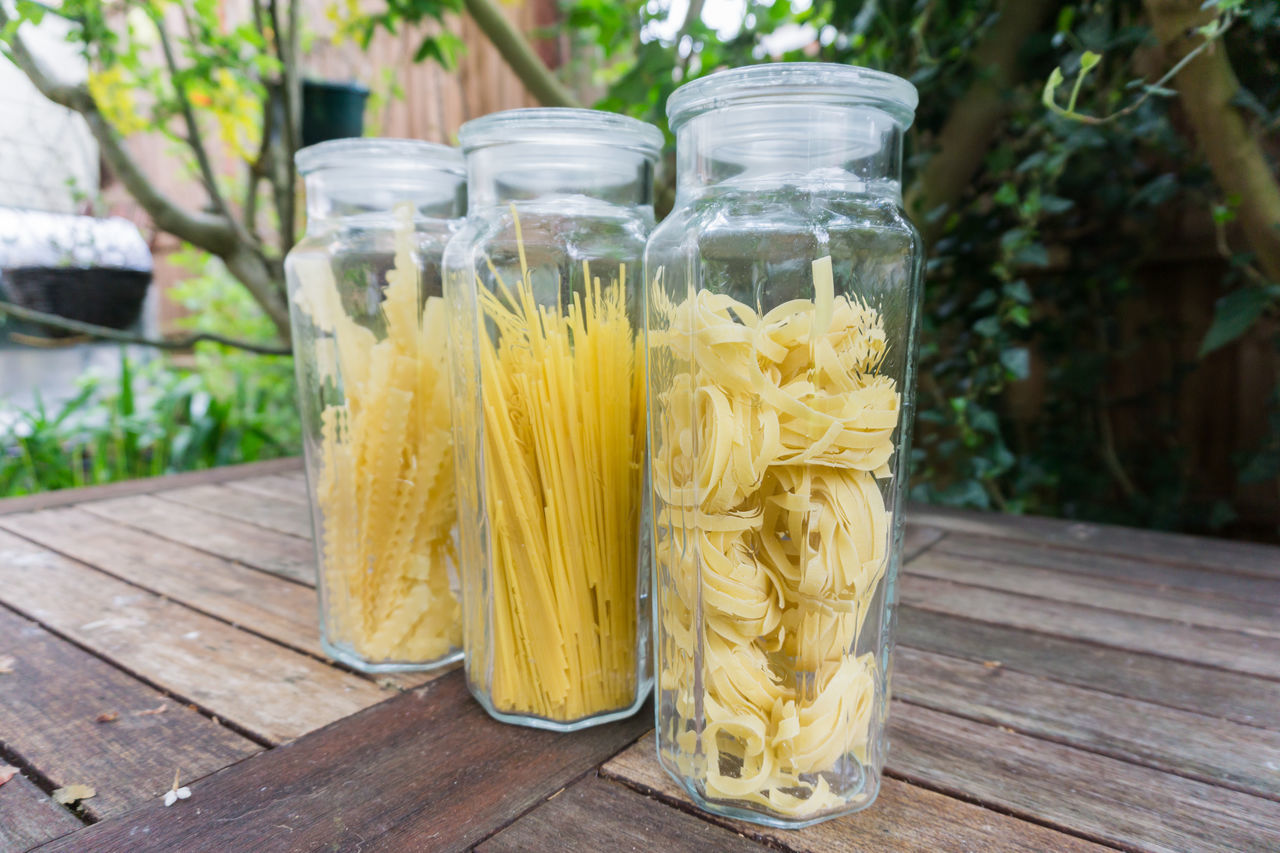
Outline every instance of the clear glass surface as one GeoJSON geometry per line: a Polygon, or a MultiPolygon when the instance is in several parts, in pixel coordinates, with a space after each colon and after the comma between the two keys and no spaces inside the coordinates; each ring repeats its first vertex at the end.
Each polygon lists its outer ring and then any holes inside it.
{"type": "Polygon", "coordinates": [[[634,713],[650,692],[648,562],[644,552],[644,376],[640,340],[642,251],[653,224],[652,179],[661,136],[655,128],[620,116],[589,111],[550,109],[499,113],[465,124],[459,135],[467,160],[470,205],[466,224],[448,245],[445,256],[446,295],[453,320],[450,346],[454,380],[454,421],[464,593],[466,669],[469,688],[491,715],[504,721],[562,731],[598,724],[634,713]]]}
{"type": "Polygon", "coordinates": [[[901,138],[915,102],[911,84],[876,72],[841,66],[795,64],[741,69],[705,77],[673,95],[669,109],[677,138],[678,194],[674,212],[652,233],[645,260],[653,540],[657,743],[660,762],[702,808],[773,826],[798,827],[864,808],[877,795],[886,746],[891,640],[914,385],[921,264],[921,241],[900,207],[901,138]]]}
{"type": "Polygon", "coordinates": [[[306,184],[308,231],[286,259],[292,331],[316,549],[322,645],[331,658],[370,672],[431,669],[461,657],[461,614],[456,566],[457,539],[446,344],[448,317],[442,297],[441,256],[466,202],[461,153],[448,147],[407,140],[351,139],[324,143],[298,151],[297,164],[306,184]]]}

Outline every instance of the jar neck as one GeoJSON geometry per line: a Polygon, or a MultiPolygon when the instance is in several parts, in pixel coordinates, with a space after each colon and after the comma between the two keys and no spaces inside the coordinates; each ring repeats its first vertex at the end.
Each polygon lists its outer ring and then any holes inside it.
{"type": "Polygon", "coordinates": [[[592,143],[513,142],[485,146],[466,153],[469,213],[504,207],[512,202],[539,200],[587,200],[625,207],[652,207],[654,161],[649,156],[626,147],[592,143]]]}
{"type": "Polygon", "coordinates": [[[449,220],[463,216],[466,209],[466,184],[460,169],[431,168],[415,163],[396,164],[385,163],[374,166],[331,167],[308,172],[304,176],[308,226],[348,219],[390,215],[404,204],[411,205],[417,218],[449,220]]]}
{"type": "Polygon", "coordinates": [[[677,192],[696,195],[717,187],[750,189],[794,186],[841,190],[883,197],[901,204],[901,184],[903,128],[900,122],[883,110],[866,105],[789,104],[783,99],[717,107],[690,118],[677,129],[677,192]]]}

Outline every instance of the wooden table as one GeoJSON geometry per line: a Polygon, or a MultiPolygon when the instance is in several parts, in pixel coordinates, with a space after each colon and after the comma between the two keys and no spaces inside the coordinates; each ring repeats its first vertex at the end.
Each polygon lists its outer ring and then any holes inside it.
{"type": "Polygon", "coordinates": [[[366,678],[327,663],[317,644],[310,531],[299,465],[289,461],[0,502],[0,671],[0,739],[0,760],[22,771],[0,787],[0,848],[68,851],[219,850],[698,850],[1279,850],[1280,825],[1280,549],[1054,521],[920,510],[912,514],[900,599],[888,776],[876,805],[857,816],[790,833],[705,816],[693,808],[655,765],[649,708],[629,721],[565,736],[496,724],[470,698],[457,670],[437,677],[366,678]],[[73,810],[53,803],[51,791],[80,783],[97,791],[73,810]],[[177,771],[192,795],[167,809],[161,799],[177,771]]]}

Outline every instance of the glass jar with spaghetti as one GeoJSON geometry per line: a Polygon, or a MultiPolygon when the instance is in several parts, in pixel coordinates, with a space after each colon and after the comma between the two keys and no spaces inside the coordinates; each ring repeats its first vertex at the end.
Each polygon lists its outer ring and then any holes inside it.
{"type": "Polygon", "coordinates": [[[466,675],[471,692],[498,720],[564,731],[634,714],[650,690],[647,560],[642,558],[645,426],[641,301],[641,255],[653,222],[653,170],[663,138],[655,127],[621,116],[588,110],[529,109],[496,113],[464,124],[458,135],[468,163],[468,221],[448,245],[445,256],[446,295],[453,318],[451,348],[455,394],[454,421],[463,575],[466,675]]]}
{"type": "Polygon", "coordinates": [[[901,539],[921,268],[921,239],[902,211],[900,176],[902,136],[913,115],[917,92],[900,78],[856,67],[800,63],[756,66],[716,73],[676,90],[667,109],[677,140],[677,197],[674,211],[652,235],[646,253],[655,622],[657,743],[661,763],[701,806],[714,812],[781,827],[801,826],[866,807],[876,797],[884,757],[894,581],[901,539]]]}
{"type": "Polygon", "coordinates": [[[297,152],[296,163],[307,189],[307,232],[285,260],[293,342],[317,555],[322,647],[332,658],[363,671],[425,670],[461,657],[460,607],[456,574],[456,519],[446,342],[448,319],[442,297],[441,256],[465,206],[465,173],[460,152],[446,146],[408,140],[352,139],[320,143],[297,152]]]}

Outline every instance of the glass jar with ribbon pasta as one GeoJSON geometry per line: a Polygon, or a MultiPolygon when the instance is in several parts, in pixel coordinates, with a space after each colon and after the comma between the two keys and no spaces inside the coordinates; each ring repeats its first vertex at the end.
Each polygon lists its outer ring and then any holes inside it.
{"type": "Polygon", "coordinates": [[[445,250],[446,288],[453,315],[451,346],[464,590],[466,673],[470,690],[491,715],[502,721],[558,730],[579,728],[633,714],[650,691],[648,568],[642,557],[645,427],[644,353],[641,341],[641,265],[644,243],[653,225],[653,169],[663,137],[655,127],[621,116],[588,110],[538,109],[501,112],[466,123],[458,134],[468,163],[469,209],[466,223],[445,250]]]}
{"type": "Polygon", "coordinates": [[[461,657],[461,610],[456,581],[457,543],[446,341],[448,319],[442,295],[441,257],[466,203],[461,153],[446,146],[408,140],[350,139],[322,143],[300,150],[295,158],[307,192],[307,232],[286,259],[293,342],[315,535],[323,649],[333,658],[363,671],[415,670],[444,665],[461,657]]]}
{"type": "Polygon", "coordinates": [[[656,716],[659,759],[670,774],[707,810],[777,826],[801,826],[869,806],[878,790],[886,743],[892,591],[899,553],[913,391],[921,265],[921,240],[901,209],[901,139],[916,106],[916,90],[905,80],[863,68],[798,63],[756,66],[713,74],[677,89],[667,107],[677,142],[678,188],[675,209],[650,238],[645,257],[655,613],[656,716]]]}

